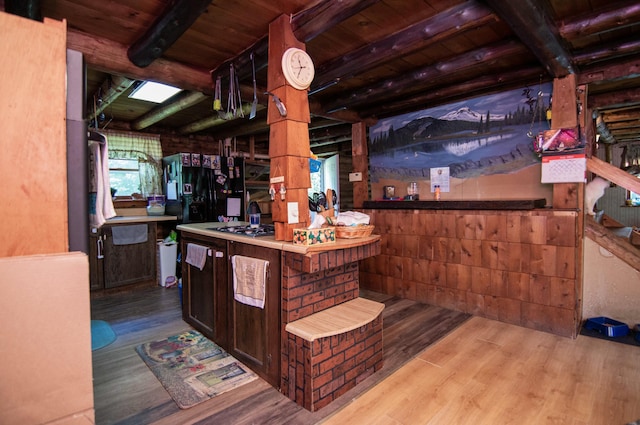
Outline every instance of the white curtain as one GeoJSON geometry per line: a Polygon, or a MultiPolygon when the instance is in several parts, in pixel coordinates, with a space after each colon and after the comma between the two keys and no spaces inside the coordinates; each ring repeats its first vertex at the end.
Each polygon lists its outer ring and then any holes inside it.
{"type": "Polygon", "coordinates": [[[162,150],[159,135],[109,130],[104,132],[108,139],[109,145],[109,159],[138,159],[142,195],[146,197],[153,194],[163,194],[162,179],[162,150]]]}

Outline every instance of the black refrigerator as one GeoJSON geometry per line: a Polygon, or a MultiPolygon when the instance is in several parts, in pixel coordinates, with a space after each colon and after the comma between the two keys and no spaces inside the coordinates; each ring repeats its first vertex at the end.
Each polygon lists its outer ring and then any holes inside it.
{"type": "Polygon", "coordinates": [[[166,197],[165,213],[169,215],[176,215],[180,223],[245,221],[245,212],[244,159],[239,157],[227,157],[194,153],[180,153],[163,158],[164,180],[164,193],[166,197]]]}

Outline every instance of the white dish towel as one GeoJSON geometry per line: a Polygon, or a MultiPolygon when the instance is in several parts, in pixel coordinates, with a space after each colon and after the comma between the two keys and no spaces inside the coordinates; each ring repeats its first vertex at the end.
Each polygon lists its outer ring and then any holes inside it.
{"type": "Polygon", "coordinates": [[[258,307],[263,309],[265,304],[265,286],[269,261],[236,255],[231,257],[233,272],[234,298],[237,301],[247,305],[258,307]]]}
{"type": "Polygon", "coordinates": [[[209,248],[207,247],[192,243],[188,243],[187,248],[186,263],[198,268],[199,270],[203,270],[208,252],[209,248]]]}

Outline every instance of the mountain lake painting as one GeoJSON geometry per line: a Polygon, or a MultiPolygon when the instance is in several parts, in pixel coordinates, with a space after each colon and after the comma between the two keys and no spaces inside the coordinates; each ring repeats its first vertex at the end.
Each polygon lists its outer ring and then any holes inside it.
{"type": "Polygon", "coordinates": [[[495,174],[508,174],[539,163],[540,159],[533,149],[533,141],[537,134],[550,128],[546,112],[550,109],[552,84],[548,83],[534,87],[527,87],[497,94],[481,97],[381,120],[369,129],[369,143],[370,175],[373,182],[388,178],[403,181],[409,181],[417,178],[428,179],[431,167],[449,167],[451,177],[466,178],[495,174]]]}

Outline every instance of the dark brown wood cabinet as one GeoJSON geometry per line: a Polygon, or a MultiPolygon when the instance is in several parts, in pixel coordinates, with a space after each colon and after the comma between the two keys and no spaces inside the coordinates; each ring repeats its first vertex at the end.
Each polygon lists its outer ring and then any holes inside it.
{"type": "Polygon", "coordinates": [[[281,250],[274,249],[183,232],[181,243],[182,254],[185,261],[188,251],[188,244],[193,243],[207,248],[208,252],[203,270],[182,261],[183,319],[213,341],[222,347],[272,385],[278,388],[280,383],[280,342],[281,250]],[[267,273],[265,307],[261,308],[247,305],[234,300],[232,258],[234,254],[266,260],[269,264],[267,273]]]}
{"type": "Polygon", "coordinates": [[[115,245],[112,232],[113,228],[120,225],[108,225],[102,227],[102,231],[104,251],[104,288],[112,288],[144,281],[154,280],[157,274],[156,265],[156,222],[142,223],[147,226],[147,239],[145,242],[122,245],[115,245]]]}
{"type": "Polygon", "coordinates": [[[235,255],[239,255],[266,260],[269,264],[265,289],[265,304],[264,309],[244,304],[235,300],[233,294],[233,280],[231,264],[229,262],[230,278],[230,320],[230,353],[257,373],[274,387],[278,388],[280,384],[280,333],[281,261],[281,250],[266,248],[253,245],[229,241],[229,258],[235,255]]]}
{"type": "Polygon", "coordinates": [[[145,242],[122,245],[114,245],[112,229],[117,226],[126,226],[131,224],[113,225],[109,224],[97,229],[92,229],[89,239],[90,287],[91,291],[121,287],[126,285],[155,280],[157,276],[157,265],[156,261],[157,251],[156,241],[157,235],[157,224],[153,222],[143,223],[147,228],[147,238],[145,242]]]}
{"type": "Polygon", "coordinates": [[[210,339],[228,351],[229,350],[228,337],[228,269],[227,244],[225,240],[201,237],[197,235],[183,234],[181,250],[183,254],[182,268],[183,292],[183,319],[210,339]],[[205,247],[208,251],[205,264],[202,270],[185,262],[189,244],[194,244],[205,247]]]}

